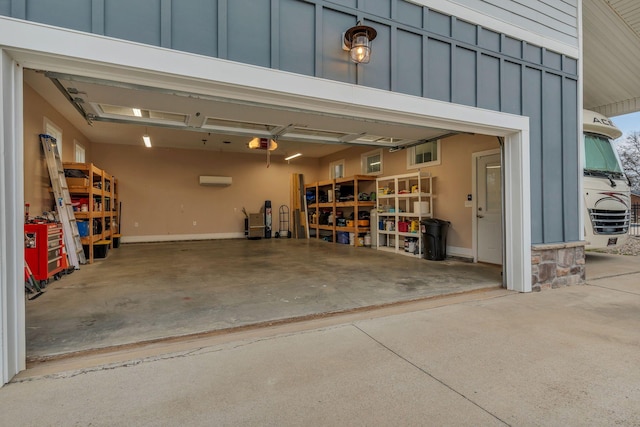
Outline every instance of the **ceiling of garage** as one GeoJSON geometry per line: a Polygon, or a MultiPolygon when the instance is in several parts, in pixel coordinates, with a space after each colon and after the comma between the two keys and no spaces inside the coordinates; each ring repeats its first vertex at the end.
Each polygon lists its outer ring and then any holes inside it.
{"type": "MultiPolygon", "coordinates": [[[[96,143],[142,145],[142,134],[150,134],[154,147],[171,147],[260,154],[261,150],[250,150],[247,143],[254,137],[271,137],[277,140],[278,148],[273,154],[284,156],[300,153],[307,157],[322,157],[356,145],[394,147],[413,144],[447,134],[446,130],[367,121],[295,110],[276,110],[267,105],[234,102],[187,93],[165,92],[150,87],[126,85],[74,76],[49,74],[25,70],[25,81],[57,109],[90,140],[96,143]],[[133,108],[140,109],[141,118],[135,115],[133,108]]],[[[640,78],[637,73],[640,67],[640,3],[635,0],[587,0],[583,2],[584,107],[611,116],[640,111],[640,78]]]]}
{"type": "Polygon", "coordinates": [[[153,146],[264,154],[263,150],[248,149],[248,142],[255,137],[274,138],[279,146],[273,155],[285,156],[301,152],[306,157],[321,157],[357,145],[386,147],[390,148],[414,144],[451,133],[447,130],[387,122],[364,120],[292,109],[282,110],[269,105],[213,98],[197,94],[164,91],[157,88],[126,84],[75,76],[25,70],[25,81],[67,118],[91,141],[99,143],[142,145],[142,135],[147,134],[151,137],[153,146]]]}

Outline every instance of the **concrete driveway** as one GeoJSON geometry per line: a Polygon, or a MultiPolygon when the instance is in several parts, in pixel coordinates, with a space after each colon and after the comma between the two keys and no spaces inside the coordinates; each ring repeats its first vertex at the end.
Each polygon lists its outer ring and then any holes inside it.
{"type": "Polygon", "coordinates": [[[640,266],[637,258],[602,254],[587,255],[588,284],[527,294],[493,290],[411,303],[369,312],[204,338],[187,342],[165,343],[152,348],[131,350],[119,355],[96,355],[94,360],[69,361],[33,368],[0,390],[0,412],[6,425],[250,425],[381,425],[482,425],[640,426],[640,266]]]}

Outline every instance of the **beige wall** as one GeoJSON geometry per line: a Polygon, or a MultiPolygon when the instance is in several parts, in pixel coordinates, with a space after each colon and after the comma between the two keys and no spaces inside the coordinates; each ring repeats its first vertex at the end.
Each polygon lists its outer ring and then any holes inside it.
{"type": "MultiPolygon", "coordinates": [[[[443,140],[441,144],[441,164],[433,167],[424,168],[434,176],[434,217],[452,222],[447,237],[447,245],[459,248],[472,249],[472,213],[470,207],[465,207],[466,196],[473,193],[472,184],[472,153],[499,148],[497,138],[481,135],[459,135],[443,140]]],[[[373,150],[369,147],[356,147],[321,159],[319,174],[320,179],[329,179],[330,162],[345,159],[345,177],[361,173],[361,155],[373,150]]],[[[407,173],[414,170],[407,170],[407,150],[403,150],[392,153],[383,148],[383,176],[407,173]]]]}
{"type": "Polygon", "coordinates": [[[41,146],[39,135],[44,132],[44,123],[46,118],[62,130],[63,141],[62,161],[74,161],[74,139],[85,147],[87,160],[91,160],[91,143],[50,104],[25,83],[24,88],[24,183],[25,187],[24,191],[25,203],[30,203],[30,216],[36,216],[41,215],[43,211],[49,211],[52,207],[52,198],[49,191],[50,181],[48,172],[41,146]]]}
{"type": "Polygon", "coordinates": [[[266,167],[266,153],[251,154],[160,148],[147,148],[143,146],[96,144],[92,147],[96,165],[112,174],[118,179],[119,194],[122,205],[121,232],[125,241],[127,236],[153,236],[244,233],[244,223],[243,206],[250,213],[260,212],[265,200],[271,200],[273,212],[273,231],[279,231],[279,206],[284,205],[290,206],[290,178],[293,173],[302,173],[306,180],[315,180],[318,163],[317,159],[296,159],[288,164],[280,157],[273,156],[270,168],[266,167]],[[230,176],[234,182],[229,187],[200,186],[197,179],[201,175],[230,176]]]}

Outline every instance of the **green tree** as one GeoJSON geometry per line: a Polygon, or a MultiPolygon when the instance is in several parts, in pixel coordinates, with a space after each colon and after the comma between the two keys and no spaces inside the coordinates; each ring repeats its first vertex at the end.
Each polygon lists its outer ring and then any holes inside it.
{"type": "Polygon", "coordinates": [[[621,162],[626,174],[631,182],[632,188],[636,191],[640,191],[640,132],[636,131],[627,136],[625,140],[617,144],[617,149],[621,162]]]}

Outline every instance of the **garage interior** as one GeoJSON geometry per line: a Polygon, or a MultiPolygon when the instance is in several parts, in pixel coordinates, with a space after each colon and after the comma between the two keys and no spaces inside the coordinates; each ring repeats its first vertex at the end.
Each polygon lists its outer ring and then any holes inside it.
{"type": "Polygon", "coordinates": [[[166,91],[156,88],[77,76],[24,70],[25,200],[33,217],[52,208],[49,179],[38,137],[48,122],[61,130],[64,162],[77,161],[77,146],[83,150],[85,159],[117,177],[121,209],[118,226],[122,244],[94,262],[49,284],[44,295],[27,303],[27,360],[33,362],[91,350],[110,348],[180,336],[301,319],[455,293],[500,287],[502,283],[501,265],[468,262],[474,259],[474,225],[469,195],[473,195],[472,154],[501,148],[496,137],[466,133],[452,134],[450,130],[400,124],[380,117],[369,120],[350,118],[347,105],[343,115],[313,113],[291,105],[265,105],[166,91]],[[330,172],[336,163],[342,165],[344,177],[362,174],[362,156],[379,153],[383,163],[381,177],[412,172],[407,163],[407,147],[442,136],[438,154],[441,162],[428,168],[434,179],[433,216],[451,222],[447,238],[450,259],[433,261],[315,239],[278,238],[251,240],[244,238],[244,211],[259,213],[266,199],[273,203],[273,234],[285,235],[277,208],[290,205],[291,174],[301,174],[306,184],[330,179],[330,172]],[[274,152],[246,147],[252,137],[274,138],[279,146],[274,152]],[[198,185],[199,175],[232,177],[229,187],[210,187],[198,185]],[[150,135],[153,147],[145,148],[141,135],[150,135]],[[297,153],[303,155],[290,161],[284,158],[297,153]],[[139,118],[132,109],[142,110],[139,118]]]}

